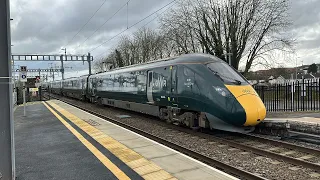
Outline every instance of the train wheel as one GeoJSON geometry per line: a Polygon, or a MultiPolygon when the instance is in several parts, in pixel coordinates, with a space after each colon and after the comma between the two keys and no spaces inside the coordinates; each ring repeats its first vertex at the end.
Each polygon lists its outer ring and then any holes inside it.
{"type": "Polygon", "coordinates": [[[195,113],[191,112],[187,112],[183,114],[184,117],[183,118],[184,124],[189,127],[193,129],[193,128],[197,128],[199,125],[197,121],[198,121],[197,116],[195,113]]]}
{"type": "Polygon", "coordinates": [[[174,117],[172,110],[171,109],[167,109],[168,118],[166,120],[167,123],[171,124],[173,121],[173,115],[174,117]]]}
{"type": "Polygon", "coordinates": [[[86,101],[86,96],[85,95],[81,95],[80,100],[82,101],[86,101]]]}
{"type": "Polygon", "coordinates": [[[103,105],[102,100],[103,99],[99,97],[97,100],[97,104],[100,106],[102,106],[103,105]]]}
{"type": "Polygon", "coordinates": [[[164,120],[168,120],[169,119],[168,110],[165,108],[160,108],[159,113],[159,118],[164,121],[164,120]]]}

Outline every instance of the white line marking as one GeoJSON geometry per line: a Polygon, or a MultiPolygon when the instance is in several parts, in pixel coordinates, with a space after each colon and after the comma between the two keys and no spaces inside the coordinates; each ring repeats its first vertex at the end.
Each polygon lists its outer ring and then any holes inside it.
{"type": "Polygon", "coordinates": [[[228,174],[224,172],[214,168],[208,165],[193,158],[186,155],[171,148],[157,142],[141,135],[130,130],[124,128],[118,125],[108,121],[95,115],[94,115],[83,110],[66,103],[58,100],[60,102],[77,109],[85,113],[95,117],[101,120],[111,124],[120,128],[124,130],[132,133],[140,137],[150,141],[158,145],[174,152],[181,155],[186,158],[196,162],[197,163],[202,165],[216,172],[233,179],[238,180],[240,180],[239,179],[228,174]]]}

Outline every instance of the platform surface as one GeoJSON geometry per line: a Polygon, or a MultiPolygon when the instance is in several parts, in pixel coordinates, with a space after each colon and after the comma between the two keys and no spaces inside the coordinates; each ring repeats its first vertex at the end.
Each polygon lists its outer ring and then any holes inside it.
{"type": "Polygon", "coordinates": [[[268,122],[290,122],[288,123],[293,122],[297,122],[309,124],[318,124],[319,126],[320,122],[320,118],[308,117],[291,117],[287,118],[267,118],[263,121],[268,122]]]}
{"type": "MultiPolygon", "coordinates": [[[[16,176],[18,180],[31,179],[29,180],[46,179],[117,179],[117,177],[98,160],[92,152],[87,148],[41,103],[32,103],[34,104],[26,106],[27,117],[23,117],[23,107],[18,107],[15,112],[15,142],[16,164],[16,176]]],[[[119,166],[131,179],[142,179],[138,174],[124,164],[119,166]]]]}
{"type": "Polygon", "coordinates": [[[16,166],[18,179],[191,179],[237,179],[229,175],[155,142],[100,118],[78,109],[62,102],[56,100],[52,100],[45,103],[37,103],[27,106],[27,116],[23,118],[23,108],[19,106],[15,112],[16,166]]]}
{"type": "Polygon", "coordinates": [[[280,111],[276,112],[267,112],[267,118],[301,118],[305,117],[316,118],[320,118],[320,111],[280,111]]]}

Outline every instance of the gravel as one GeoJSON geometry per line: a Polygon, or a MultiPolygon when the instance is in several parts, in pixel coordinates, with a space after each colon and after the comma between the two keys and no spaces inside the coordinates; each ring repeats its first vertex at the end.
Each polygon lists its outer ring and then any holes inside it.
{"type": "Polygon", "coordinates": [[[294,180],[299,179],[303,180],[308,179],[320,179],[320,177],[313,177],[310,175],[316,172],[314,170],[301,167],[294,168],[297,166],[283,162],[280,162],[266,157],[262,157],[249,152],[249,153],[243,151],[239,149],[235,149],[231,147],[210,140],[192,136],[183,132],[179,132],[166,127],[156,122],[160,119],[149,116],[144,116],[140,114],[124,110],[108,107],[99,107],[95,105],[78,101],[77,100],[62,98],[69,102],[74,103],[88,109],[118,120],[130,125],[138,128],[154,135],[160,137],[184,147],[228,164],[261,176],[270,179],[275,179],[294,180]],[[117,115],[127,115],[132,116],[127,118],[118,118],[117,115]]]}
{"type": "Polygon", "coordinates": [[[306,142],[301,141],[297,140],[284,138],[285,139],[279,139],[281,138],[273,135],[272,135],[254,134],[256,135],[254,136],[258,136],[267,138],[275,140],[279,140],[287,142],[300,146],[316,149],[320,149],[320,145],[306,142]]]}

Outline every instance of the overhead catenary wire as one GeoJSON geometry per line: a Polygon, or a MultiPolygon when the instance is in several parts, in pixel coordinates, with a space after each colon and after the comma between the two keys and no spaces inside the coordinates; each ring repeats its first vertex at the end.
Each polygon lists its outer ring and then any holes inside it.
{"type": "Polygon", "coordinates": [[[168,6],[176,1],[177,0],[174,0],[164,6],[155,11],[139,21],[132,25],[128,28],[122,31],[116,35],[107,40],[95,47],[88,52],[90,53],[103,45],[117,37],[126,31],[130,29],[143,21],[156,13],[168,6]]]}
{"type": "Polygon", "coordinates": [[[109,18],[100,26],[89,36],[81,43],[80,44],[77,48],[77,49],[73,49],[76,50],[84,44],[87,40],[88,40],[98,31],[108,22],[122,9],[127,5],[128,5],[128,3],[132,0],[128,0],[125,4],[120,7],[113,15],[109,18]]]}
{"type": "MultiPolygon", "coordinates": [[[[172,8],[176,3],[173,4],[165,10],[153,18],[145,24],[138,29],[140,30],[145,27],[160,16],[168,10],[172,8]]],[[[104,53],[105,53],[107,52],[103,52],[101,53],[96,56],[97,58],[95,59],[98,59],[102,57],[104,53]]]]}
{"type": "Polygon", "coordinates": [[[78,31],[71,39],[71,41],[70,39],[65,47],[69,45],[73,40],[83,29],[91,20],[96,14],[103,6],[107,1],[108,0],[104,0],[104,1],[94,13],[87,21],[78,31]]]}
{"type": "Polygon", "coordinates": [[[131,0],[128,1],[126,7],[127,5],[127,30],[128,28],[128,11],[129,1],[131,0]]]}

